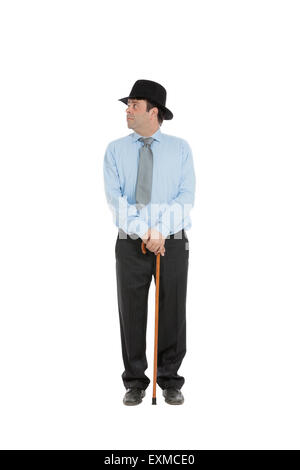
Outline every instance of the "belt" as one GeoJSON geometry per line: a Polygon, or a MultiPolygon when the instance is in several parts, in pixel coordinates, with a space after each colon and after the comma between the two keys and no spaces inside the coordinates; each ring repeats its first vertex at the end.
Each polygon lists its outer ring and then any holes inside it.
{"type": "MultiPolygon", "coordinates": [[[[186,233],[184,229],[181,230],[174,234],[171,234],[164,238],[169,239],[178,239],[187,238],[186,233]]],[[[139,238],[140,238],[138,234],[134,234],[128,235],[126,232],[119,228],[118,232],[122,239],[131,238],[135,240],[139,238]]]]}
{"type": "Polygon", "coordinates": [[[181,239],[185,237],[186,237],[186,233],[184,229],[183,229],[178,232],[174,234],[172,234],[166,237],[166,239],[175,239],[173,238],[177,239],[181,239]]]}

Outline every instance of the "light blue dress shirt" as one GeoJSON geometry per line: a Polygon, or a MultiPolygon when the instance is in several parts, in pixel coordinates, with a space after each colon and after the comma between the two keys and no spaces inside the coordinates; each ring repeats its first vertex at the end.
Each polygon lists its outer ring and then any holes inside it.
{"type": "Polygon", "coordinates": [[[110,142],[106,148],[103,165],[105,192],[107,201],[113,213],[115,225],[120,228],[129,235],[136,234],[141,238],[150,227],[160,231],[164,237],[176,233],[182,229],[188,230],[191,226],[190,211],[194,205],[195,191],[195,175],[192,152],[188,142],[181,138],[163,133],[159,129],[151,136],[153,140],[151,147],[153,154],[153,170],[151,202],[140,210],[136,210],[136,202],[135,195],[139,158],[139,150],[143,143],[138,140],[142,136],[135,132],[110,142]]]}

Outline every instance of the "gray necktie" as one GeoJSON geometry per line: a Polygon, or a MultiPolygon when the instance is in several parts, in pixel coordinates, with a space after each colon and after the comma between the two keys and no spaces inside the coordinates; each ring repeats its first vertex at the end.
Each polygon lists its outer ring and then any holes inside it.
{"type": "Polygon", "coordinates": [[[140,148],[139,155],[139,161],[137,177],[136,190],[136,208],[139,210],[145,205],[149,203],[151,199],[152,182],[153,168],[153,155],[152,151],[150,147],[154,139],[151,137],[146,138],[139,138],[138,140],[143,142],[145,144],[140,148]]]}

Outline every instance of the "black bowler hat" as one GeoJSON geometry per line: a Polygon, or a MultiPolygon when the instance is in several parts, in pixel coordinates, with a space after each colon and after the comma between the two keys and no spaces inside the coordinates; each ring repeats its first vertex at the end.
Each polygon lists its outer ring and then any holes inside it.
{"type": "Polygon", "coordinates": [[[150,101],[158,107],[161,108],[164,113],[164,120],[171,120],[173,117],[173,113],[165,106],[167,93],[165,88],[163,86],[156,82],[148,80],[137,80],[133,86],[129,96],[118,100],[128,105],[128,99],[146,99],[150,101]]]}

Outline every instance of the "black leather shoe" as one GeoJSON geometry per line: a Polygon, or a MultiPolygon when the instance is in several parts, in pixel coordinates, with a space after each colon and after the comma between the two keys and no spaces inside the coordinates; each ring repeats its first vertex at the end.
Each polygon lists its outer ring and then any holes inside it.
{"type": "Polygon", "coordinates": [[[123,400],[124,405],[130,405],[128,406],[136,405],[140,404],[145,395],[145,390],[138,388],[129,388],[126,392],[124,397],[123,400]]]}
{"type": "Polygon", "coordinates": [[[184,400],[184,399],[183,395],[181,391],[175,388],[167,388],[163,390],[163,395],[165,398],[165,402],[172,405],[178,405],[183,404],[184,400]]]}

